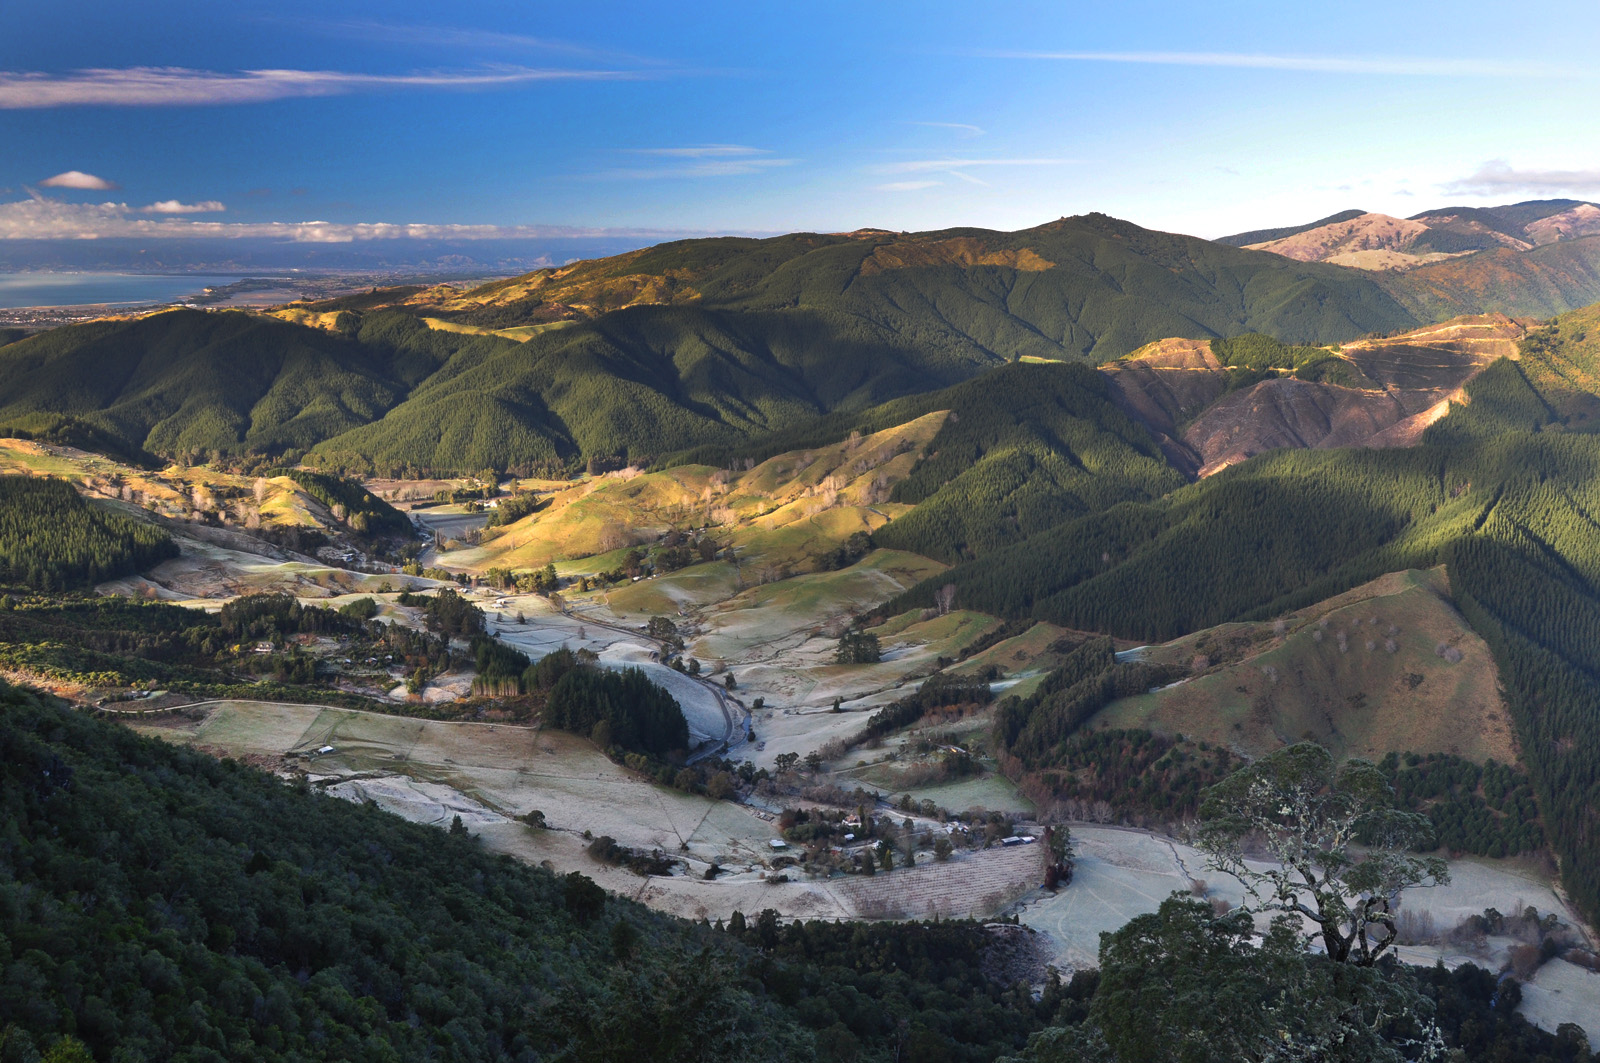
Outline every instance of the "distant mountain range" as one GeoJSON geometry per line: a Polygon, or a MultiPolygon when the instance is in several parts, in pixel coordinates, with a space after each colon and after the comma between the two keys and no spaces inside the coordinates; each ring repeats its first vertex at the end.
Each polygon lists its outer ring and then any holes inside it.
{"type": "Polygon", "coordinates": [[[1600,209],[1569,200],[1397,222],[1386,229],[1412,257],[1426,239],[1478,239],[1494,247],[1406,270],[1357,269],[1287,255],[1290,240],[1315,245],[1319,234],[1372,216],[1348,217],[1264,241],[1275,253],[1151,230],[1095,213],[1013,232],[964,228],[912,234],[883,231],[686,240],[541,270],[470,290],[398,288],[282,308],[271,316],[181,312],[59,329],[0,348],[0,427],[138,452],[304,454],[347,469],[456,471],[569,464],[595,454],[645,460],[697,446],[739,447],[813,420],[951,386],[1019,358],[1104,363],[1164,337],[1201,340],[1260,332],[1290,343],[1330,344],[1403,331],[1473,312],[1539,319],[1600,300],[1600,237],[1577,234],[1600,209]]]}
{"type": "Polygon", "coordinates": [[[1600,234],[1600,206],[1575,199],[1532,201],[1490,208],[1450,207],[1427,211],[1404,219],[1380,213],[1348,210],[1303,225],[1247,232],[1219,238],[1220,243],[1279,254],[1300,261],[1326,262],[1372,270],[1409,269],[1431,262],[1482,251],[1502,249],[1524,252],[1551,244],[1600,234]]]}

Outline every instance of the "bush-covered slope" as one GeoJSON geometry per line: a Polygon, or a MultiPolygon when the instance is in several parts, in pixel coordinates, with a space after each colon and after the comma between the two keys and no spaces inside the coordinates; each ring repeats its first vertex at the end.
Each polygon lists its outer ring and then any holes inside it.
{"type": "Polygon", "coordinates": [[[1082,365],[1012,365],[933,395],[904,401],[950,409],[952,414],[908,478],[895,486],[890,500],[917,505],[913,511],[883,528],[875,538],[880,545],[908,550],[947,561],[974,557],[1084,514],[1098,512],[1123,501],[1149,501],[1181,485],[1185,478],[1168,464],[1151,436],[1113,403],[1104,376],[1082,365]]]}
{"type": "Polygon", "coordinates": [[[71,424],[82,423],[90,446],[96,433],[121,442],[124,447],[162,454],[299,450],[380,416],[404,396],[405,386],[380,352],[339,336],[238,312],[207,313],[182,309],[134,321],[103,321],[54,329],[0,349],[0,430],[63,434],[74,439],[71,424]]]}
{"type": "Polygon", "coordinates": [[[448,835],[363,807],[291,788],[267,774],[172,747],[0,687],[0,806],[0,950],[7,965],[0,1006],[11,1052],[73,1033],[100,1059],[450,1059],[801,1058],[810,1039],[741,980],[742,954],[711,932],[614,901],[580,875],[564,879],[485,853],[463,832],[448,835]]]}
{"type": "Polygon", "coordinates": [[[956,584],[956,606],[1144,640],[1166,639],[1227,620],[1265,618],[1320,600],[1389,571],[1445,563],[1465,614],[1494,650],[1569,891],[1591,917],[1600,912],[1600,841],[1591,810],[1600,806],[1600,544],[1594,514],[1600,511],[1600,438],[1550,430],[1555,417],[1515,363],[1502,359],[1467,387],[1471,402],[1428,430],[1422,445],[1409,449],[1270,453],[1149,503],[1129,503],[1064,524],[942,574],[888,604],[887,611],[931,603],[939,585],[956,584]]]}
{"type": "Polygon", "coordinates": [[[393,306],[338,310],[328,331],[242,313],[171,312],[136,321],[102,322],[59,329],[0,348],[0,427],[101,447],[159,453],[312,451],[321,462],[348,470],[457,472],[570,464],[581,456],[607,455],[639,460],[702,445],[736,445],[816,418],[950,386],[1022,357],[1103,362],[1163,337],[1213,338],[1260,332],[1289,343],[1331,343],[1487,308],[1522,314],[1558,312],[1600,296],[1600,237],[1565,241],[1527,252],[1491,252],[1388,277],[1149,230],[1092,213],[1009,234],[969,228],[907,235],[879,232],[687,241],[504,281],[464,295],[398,290],[393,306]],[[423,317],[474,327],[561,324],[517,339],[428,328],[423,317]]]}
{"type": "Polygon", "coordinates": [[[1420,321],[1440,321],[1456,315],[1498,312],[1517,317],[1547,317],[1588,305],[1600,297],[1600,235],[1551,243],[1526,252],[1503,247],[1379,277],[1385,288],[1420,321]]]}

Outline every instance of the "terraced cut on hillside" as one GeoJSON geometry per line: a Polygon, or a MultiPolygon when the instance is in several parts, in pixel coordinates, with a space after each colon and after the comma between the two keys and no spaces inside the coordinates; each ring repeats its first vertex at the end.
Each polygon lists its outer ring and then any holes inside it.
{"type": "Polygon", "coordinates": [[[1104,368],[1112,380],[1119,405],[1155,433],[1170,461],[1187,472],[1204,477],[1270,449],[1413,445],[1426,428],[1448,412],[1450,402],[1462,400],[1464,386],[1499,357],[1518,357],[1518,341],[1527,333],[1524,326],[1500,314],[1470,316],[1389,337],[1354,341],[1337,348],[1337,356],[1378,387],[1349,387],[1283,375],[1228,393],[1229,372],[1210,351],[1210,341],[1164,340],[1104,368]]]}
{"type": "Polygon", "coordinates": [[[1340,756],[1378,760],[1390,750],[1451,753],[1481,762],[1490,758],[1506,764],[1518,760],[1508,712],[1500,696],[1497,669],[1489,648],[1454,608],[1443,568],[1394,573],[1274,622],[1227,624],[1140,651],[1141,660],[1191,667],[1195,676],[1158,691],[1113,702],[1091,719],[1090,728],[1142,727],[1218,744],[1252,758],[1306,738],[1317,741],[1340,756]]]}

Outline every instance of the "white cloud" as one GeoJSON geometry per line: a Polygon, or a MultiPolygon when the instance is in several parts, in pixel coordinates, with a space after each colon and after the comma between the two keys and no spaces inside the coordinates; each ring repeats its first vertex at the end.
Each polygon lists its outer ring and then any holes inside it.
{"type": "Polygon", "coordinates": [[[1582,194],[1600,192],[1600,168],[1577,170],[1517,170],[1505,159],[1496,159],[1483,163],[1474,174],[1445,185],[1444,190],[1450,192],[1487,196],[1517,193],[1547,194],[1561,192],[1582,194]]]}
{"type": "Polygon", "coordinates": [[[228,73],[169,67],[138,67],[119,69],[91,69],[60,75],[32,72],[0,72],[0,109],[33,109],[80,105],[121,106],[172,106],[255,103],[290,98],[317,97],[396,88],[489,88],[552,80],[617,80],[638,76],[628,71],[551,69],[505,66],[468,71],[391,75],[309,70],[259,70],[228,73]]]}
{"type": "Polygon", "coordinates": [[[94,175],[75,170],[71,170],[47,178],[38,183],[43,187],[85,190],[115,190],[118,186],[114,183],[94,175]]]}
{"type": "Polygon", "coordinates": [[[174,215],[223,212],[227,208],[219,201],[211,200],[188,204],[175,200],[157,201],[139,209],[141,213],[148,213],[174,215]]]}
{"type": "Polygon", "coordinates": [[[965,123],[926,121],[918,121],[910,123],[918,126],[948,129],[960,132],[967,136],[982,136],[987,133],[984,129],[975,125],[965,123]]]}
{"type": "Polygon", "coordinates": [[[990,51],[978,53],[989,58],[1049,60],[1284,70],[1307,72],[1389,76],[1398,75],[1477,77],[1594,77],[1593,70],[1543,62],[1469,58],[1442,58],[1411,56],[1344,56],[1203,52],[1090,52],[990,51]]]}
{"type": "Polygon", "coordinates": [[[202,221],[129,206],[125,203],[75,204],[40,196],[25,200],[0,203],[0,239],[58,239],[69,240],[111,238],[170,239],[199,238],[266,238],[298,243],[347,243],[359,240],[479,240],[575,238],[621,236],[655,240],[708,234],[642,229],[590,229],[555,226],[512,226],[433,224],[294,222],[236,222],[202,221]]]}
{"type": "Polygon", "coordinates": [[[942,182],[934,180],[913,180],[909,181],[890,182],[874,186],[875,191],[892,192],[907,192],[920,190],[941,185],[942,182]]]}

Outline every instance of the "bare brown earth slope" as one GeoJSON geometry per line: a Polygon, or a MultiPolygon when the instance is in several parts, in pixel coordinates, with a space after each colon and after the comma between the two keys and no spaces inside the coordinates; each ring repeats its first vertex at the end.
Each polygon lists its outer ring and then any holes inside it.
{"type": "Polygon", "coordinates": [[[1460,389],[1498,357],[1517,357],[1517,342],[1526,332],[1525,327],[1501,314],[1469,316],[1391,337],[1363,340],[1344,345],[1337,354],[1379,387],[1347,387],[1282,375],[1227,393],[1228,372],[1211,352],[1209,341],[1164,340],[1106,367],[1118,405],[1151,429],[1173,463],[1189,474],[1203,477],[1270,449],[1410,445],[1462,395],[1460,389]]]}
{"type": "Polygon", "coordinates": [[[1429,227],[1420,222],[1377,213],[1367,213],[1354,218],[1331,223],[1275,240],[1247,245],[1247,249],[1267,251],[1300,261],[1335,261],[1357,252],[1376,251],[1405,252],[1429,227]]]}

